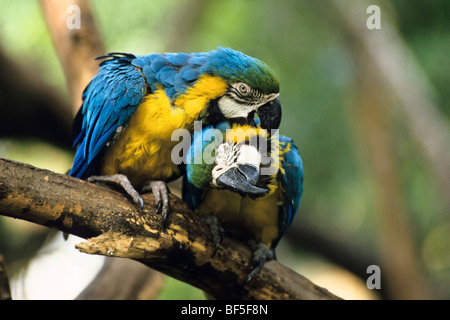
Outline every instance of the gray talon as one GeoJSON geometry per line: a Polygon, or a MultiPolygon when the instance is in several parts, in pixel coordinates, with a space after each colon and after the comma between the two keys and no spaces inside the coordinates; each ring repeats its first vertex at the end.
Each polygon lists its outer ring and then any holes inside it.
{"type": "Polygon", "coordinates": [[[252,263],[255,267],[251,271],[246,278],[244,282],[244,285],[253,279],[255,275],[259,273],[263,267],[266,261],[269,261],[275,259],[275,252],[272,248],[268,248],[264,243],[258,242],[254,240],[250,240],[249,243],[253,251],[252,263]]]}
{"type": "Polygon", "coordinates": [[[144,205],[143,200],[140,195],[135,189],[132,185],[126,175],[120,174],[115,174],[108,176],[91,176],[86,180],[90,182],[95,182],[112,183],[121,186],[126,193],[132,198],[135,203],[139,205],[142,210],[144,205]]]}
{"type": "Polygon", "coordinates": [[[213,240],[214,250],[213,255],[211,256],[215,256],[223,240],[225,231],[224,230],[219,221],[217,217],[213,216],[201,216],[201,219],[207,223],[209,225],[213,240]]]}
{"type": "Polygon", "coordinates": [[[166,221],[169,211],[169,191],[165,182],[161,181],[151,181],[143,187],[143,191],[151,190],[155,198],[157,205],[156,212],[162,215],[163,226],[165,227],[166,221]]]}

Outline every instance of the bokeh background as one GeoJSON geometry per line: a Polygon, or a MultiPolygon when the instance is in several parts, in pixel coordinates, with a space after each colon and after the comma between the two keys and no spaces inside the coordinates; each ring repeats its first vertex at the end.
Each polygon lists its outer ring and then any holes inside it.
{"type": "MultiPolygon", "coordinates": [[[[157,52],[189,52],[208,51],[219,46],[231,47],[263,60],[273,68],[280,79],[283,117],[280,133],[294,138],[304,162],[305,182],[304,193],[297,218],[278,248],[279,261],[339,296],[350,299],[450,299],[450,91],[448,87],[450,83],[450,1],[394,0],[390,1],[330,0],[162,0],[144,1],[94,0],[89,4],[105,50],[141,54],[157,52]],[[367,7],[374,4],[381,8],[381,29],[367,29],[367,7]],[[369,290],[366,285],[369,265],[378,265],[381,271],[381,289],[369,290]]],[[[56,48],[58,43],[53,42],[39,0],[0,0],[0,157],[16,160],[64,174],[70,168],[73,155],[71,145],[72,97],[56,48]]],[[[5,257],[14,298],[73,299],[98,271],[103,260],[76,253],[71,241],[52,240],[53,233],[42,227],[0,216],[0,253],[5,257]],[[70,290],[60,284],[70,278],[70,290]]],[[[162,299],[204,299],[202,291],[166,277],[157,298],[162,299]]],[[[67,12],[52,12],[53,17],[69,17],[67,12]]]]}

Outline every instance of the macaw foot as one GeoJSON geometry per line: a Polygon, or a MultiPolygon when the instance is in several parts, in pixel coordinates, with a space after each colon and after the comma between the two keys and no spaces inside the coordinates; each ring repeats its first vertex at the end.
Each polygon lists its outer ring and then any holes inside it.
{"type": "Polygon", "coordinates": [[[162,215],[163,222],[163,226],[165,226],[168,213],[169,213],[169,190],[166,183],[163,181],[150,181],[142,188],[142,192],[151,190],[154,196],[157,203],[157,213],[162,215]]]}
{"type": "Polygon", "coordinates": [[[207,223],[209,225],[210,229],[213,239],[214,251],[212,255],[214,257],[223,240],[225,232],[219,221],[217,217],[213,216],[201,216],[201,219],[207,223]]]}
{"type": "Polygon", "coordinates": [[[120,174],[115,174],[110,176],[104,175],[106,176],[91,176],[86,180],[90,182],[95,182],[112,183],[121,186],[133,200],[137,204],[143,209],[144,204],[143,200],[140,195],[135,189],[132,185],[126,175],[120,174]]]}
{"type": "Polygon", "coordinates": [[[275,253],[274,249],[266,247],[268,246],[261,242],[257,242],[254,240],[249,240],[249,244],[253,250],[252,263],[254,267],[252,271],[248,275],[244,283],[245,284],[252,280],[256,274],[257,275],[263,267],[265,262],[275,259],[275,253]]]}

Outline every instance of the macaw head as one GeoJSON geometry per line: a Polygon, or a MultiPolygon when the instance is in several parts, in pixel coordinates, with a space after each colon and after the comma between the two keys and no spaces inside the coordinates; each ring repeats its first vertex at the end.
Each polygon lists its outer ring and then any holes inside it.
{"type": "Polygon", "coordinates": [[[188,181],[196,187],[200,189],[214,188],[225,189],[253,197],[260,197],[270,193],[278,172],[278,163],[271,153],[276,150],[267,149],[267,144],[271,138],[265,129],[248,125],[231,124],[228,122],[223,122],[214,127],[207,127],[201,132],[195,132],[191,146],[188,152],[186,171],[188,181]],[[218,135],[212,134],[209,130],[219,131],[218,135]],[[267,170],[269,167],[273,169],[269,175],[267,170]]]}
{"type": "Polygon", "coordinates": [[[228,48],[220,48],[210,52],[208,62],[206,66],[209,72],[221,78],[228,84],[228,88],[225,94],[216,101],[218,108],[226,120],[245,120],[239,122],[252,123],[255,113],[258,115],[261,122],[261,127],[268,130],[278,128],[281,121],[281,106],[279,100],[279,82],[271,68],[260,60],[253,58],[242,53],[228,48]]]}
{"type": "Polygon", "coordinates": [[[279,128],[281,120],[281,106],[278,98],[279,94],[279,82],[271,68],[260,60],[231,49],[219,47],[218,49],[207,52],[193,53],[189,54],[181,53],[152,54],[144,56],[138,56],[132,61],[133,65],[141,69],[152,92],[159,89],[158,84],[163,87],[167,96],[171,99],[181,96],[185,93],[204,75],[211,75],[221,80],[220,93],[210,101],[208,115],[211,119],[206,119],[207,124],[217,124],[224,121],[240,124],[253,124],[253,118],[256,112],[261,122],[261,127],[267,130],[279,128]],[[224,91],[222,84],[226,87],[224,91]]]}
{"type": "Polygon", "coordinates": [[[266,194],[268,190],[255,186],[259,178],[259,166],[261,161],[261,157],[258,150],[254,146],[244,145],[246,144],[236,145],[230,142],[226,142],[220,145],[219,145],[216,151],[216,164],[211,172],[212,176],[211,186],[218,188],[223,188],[243,194],[254,196],[260,196],[266,194]]]}

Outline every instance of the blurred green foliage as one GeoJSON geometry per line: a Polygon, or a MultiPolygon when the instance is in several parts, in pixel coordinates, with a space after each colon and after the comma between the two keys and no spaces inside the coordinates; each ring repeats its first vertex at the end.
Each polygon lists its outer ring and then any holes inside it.
{"type": "MultiPolygon", "coordinates": [[[[374,252],[374,229],[373,193],[355,144],[352,110],[349,106],[357,93],[358,70],[352,50],[348,45],[348,37],[336,21],[334,14],[327,1],[297,0],[229,0],[201,1],[202,11],[193,25],[187,25],[189,31],[181,30],[184,15],[194,14],[198,8],[191,12],[186,4],[195,2],[168,0],[143,1],[96,0],[92,3],[107,50],[140,54],[178,50],[187,52],[212,50],[218,46],[228,46],[264,60],[275,70],[281,81],[281,100],[284,107],[281,133],[294,138],[304,161],[305,175],[305,191],[296,223],[308,222],[337,237],[356,244],[364,251],[374,252]],[[170,47],[181,31],[184,37],[170,47]]],[[[402,120],[397,117],[394,141],[398,158],[403,191],[421,256],[431,282],[440,284],[438,289],[450,298],[450,242],[448,237],[449,213],[439,197],[429,166],[402,120]]],[[[382,5],[383,11],[398,27],[434,87],[438,106],[445,115],[450,116],[450,73],[448,60],[450,49],[450,2],[446,0],[427,1],[415,0],[395,0],[391,1],[373,1],[382,5]]],[[[31,0],[0,0],[0,41],[4,50],[22,64],[31,64],[43,74],[50,85],[67,96],[63,74],[40,12],[38,2],[31,0]]],[[[46,158],[52,162],[49,168],[62,173],[71,166],[66,154],[50,156],[47,147],[41,143],[4,140],[0,141],[0,156],[44,166],[39,159],[46,158]]]]}

